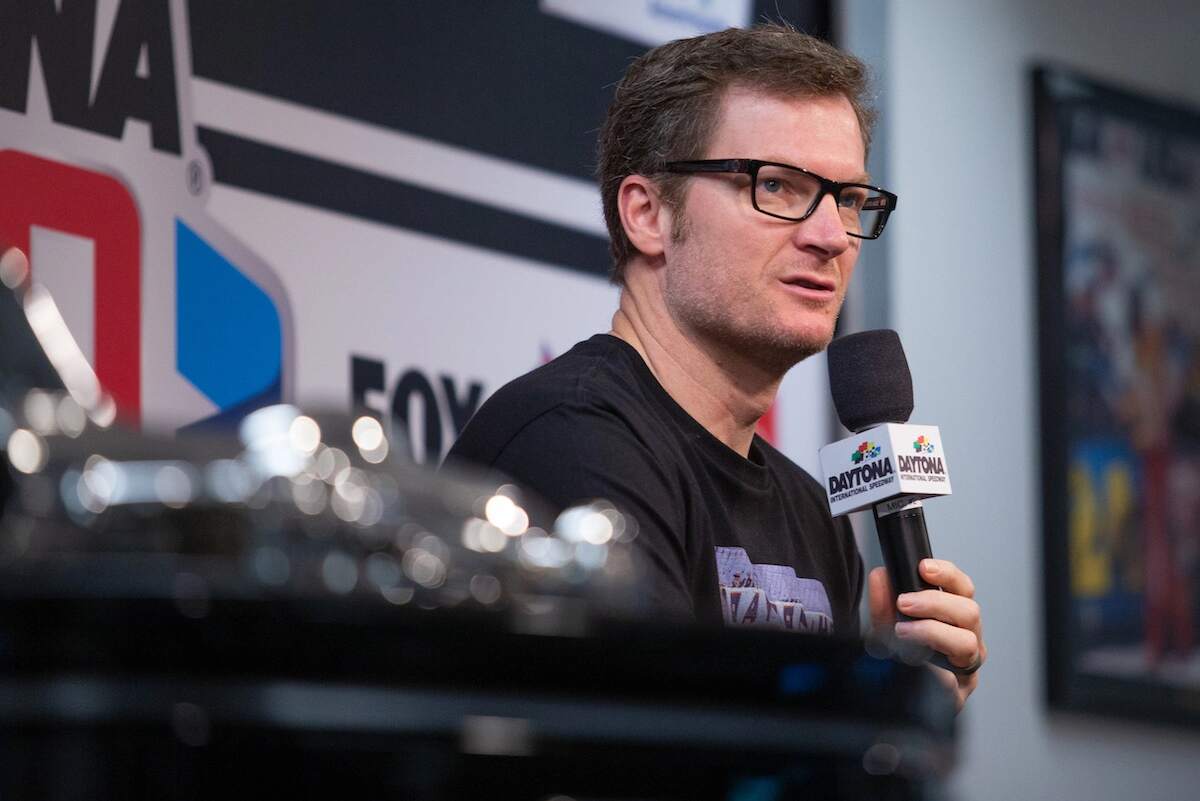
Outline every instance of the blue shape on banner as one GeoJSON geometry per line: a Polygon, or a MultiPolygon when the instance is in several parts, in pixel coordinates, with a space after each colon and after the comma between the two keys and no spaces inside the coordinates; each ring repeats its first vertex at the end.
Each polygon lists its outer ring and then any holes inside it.
{"type": "Polygon", "coordinates": [[[223,411],[255,399],[255,406],[277,401],[281,379],[282,339],[279,315],[269,296],[178,218],[176,222],[176,306],[177,370],[223,411]]]}

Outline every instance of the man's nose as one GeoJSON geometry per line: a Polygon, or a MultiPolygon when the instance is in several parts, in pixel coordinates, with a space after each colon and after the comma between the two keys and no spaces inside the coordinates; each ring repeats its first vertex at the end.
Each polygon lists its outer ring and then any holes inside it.
{"type": "Polygon", "coordinates": [[[830,257],[835,257],[850,247],[850,238],[846,231],[846,226],[838,209],[835,197],[831,194],[827,194],[822,197],[813,213],[796,227],[795,238],[797,247],[817,249],[825,253],[830,257]]]}

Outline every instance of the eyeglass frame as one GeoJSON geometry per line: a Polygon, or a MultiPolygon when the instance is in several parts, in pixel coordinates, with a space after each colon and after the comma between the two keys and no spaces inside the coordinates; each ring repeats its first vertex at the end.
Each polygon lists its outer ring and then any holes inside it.
{"type": "Polygon", "coordinates": [[[685,174],[702,173],[732,173],[749,175],[751,179],[751,197],[753,209],[765,215],[792,222],[801,222],[811,217],[827,194],[833,196],[836,204],[840,199],[841,192],[847,187],[858,187],[880,193],[886,200],[885,208],[881,210],[882,216],[872,235],[858,234],[846,230],[847,235],[857,238],[871,240],[878,239],[885,227],[891,213],[895,210],[898,200],[897,195],[880,187],[857,182],[836,182],[804,168],[784,163],[751,159],[707,159],[664,162],[661,167],[662,172],[685,174]],[[818,182],[820,188],[808,210],[801,217],[789,217],[764,210],[757,202],[757,179],[759,170],[766,165],[793,170],[808,176],[818,182]]]}

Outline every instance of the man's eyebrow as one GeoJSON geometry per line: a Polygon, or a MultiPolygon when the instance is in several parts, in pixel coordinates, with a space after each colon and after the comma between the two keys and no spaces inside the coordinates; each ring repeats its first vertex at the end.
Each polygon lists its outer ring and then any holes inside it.
{"type": "MultiPolygon", "coordinates": [[[[872,179],[868,172],[863,172],[844,181],[840,181],[840,183],[856,183],[871,184],[872,179]]],[[[769,157],[762,160],[783,164],[790,164],[785,159],[769,157]]],[[[792,165],[808,169],[807,165],[792,165]]]]}

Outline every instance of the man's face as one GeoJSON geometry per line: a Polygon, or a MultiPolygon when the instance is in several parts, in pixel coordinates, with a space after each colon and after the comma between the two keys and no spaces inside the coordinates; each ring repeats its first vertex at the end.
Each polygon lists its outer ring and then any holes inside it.
{"type": "MultiPolygon", "coordinates": [[[[860,240],[847,236],[832,196],[825,196],[810,218],[798,223],[772,218],[753,209],[748,175],[712,174],[691,176],[682,204],[682,236],[665,245],[664,296],[673,320],[690,338],[765,367],[787,367],[828,345],[859,252],[860,240]]],[[[799,166],[836,181],[863,181],[865,155],[860,129],[852,106],[845,97],[786,98],[734,86],[723,97],[721,118],[707,152],[694,158],[753,158],[799,166]]]]}

